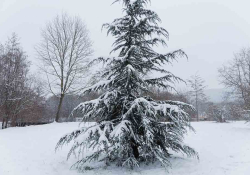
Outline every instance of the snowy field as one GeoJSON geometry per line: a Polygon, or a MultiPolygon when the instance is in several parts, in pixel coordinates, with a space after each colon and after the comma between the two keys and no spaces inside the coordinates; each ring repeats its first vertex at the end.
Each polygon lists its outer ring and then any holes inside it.
{"type": "MultiPolygon", "coordinates": [[[[135,175],[139,174],[148,175],[164,175],[168,174],[173,175],[245,175],[250,174],[250,125],[243,122],[236,122],[221,124],[210,122],[200,122],[198,123],[192,123],[197,133],[191,133],[186,137],[186,141],[190,146],[195,148],[199,153],[200,157],[200,161],[184,157],[180,155],[176,155],[171,159],[172,163],[172,169],[167,173],[165,169],[158,165],[142,167],[133,171],[123,168],[116,168],[112,167],[104,168],[97,168],[94,170],[88,171],[84,174],[92,175],[96,174],[121,175],[130,174],[135,175]]],[[[73,157],[68,161],[66,161],[66,157],[69,147],[65,147],[56,153],[54,149],[59,137],[77,128],[79,123],[66,123],[58,124],[54,123],[49,125],[37,126],[33,126],[22,128],[11,128],[4,130],[0,130],[0,175],[80,175],[74,170],[69,170],[71,165],[76,161],[73,157]]]]}

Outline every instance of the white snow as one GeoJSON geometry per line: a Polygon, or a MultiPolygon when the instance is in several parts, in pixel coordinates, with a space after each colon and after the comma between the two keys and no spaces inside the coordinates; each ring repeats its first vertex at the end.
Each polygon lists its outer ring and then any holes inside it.
{"type": "MultiPolygon", "coordinates": [[[[146,175],[164,175],[168,174],[173,175],[245,175],[250,174],[250,124],[245,124],[245,122],[234,122],[222,124],[211,122],[192,123],[197,133],[189,133],[185,140],[190,146],[195,148],[199,153],[200,161],[193,159],[184,157],[175,153],[171,159],[172,165],[172,169],[167,173],[165,169],[159,165],[155,165],[143,166],[138,169],[133,170],[129,170],[125,168],[110,167],[106,168],[101,167],[87,172],[88,175],[100,174],[115,175],[124,175],[128,174],[137,175],[141,174],[146,175]]],[[[77,160],[72,158],[66,162],[67,153],[71,145],[67,146],[55,153],[55,145],[61,136],[78,128],[78,123],[54,123],[48,125],[24,127],[25,128],[11,128],[4,130],[0,130],[0,175],[80,175],[74,170],[70,170],[70,166],[77,160]]]]}

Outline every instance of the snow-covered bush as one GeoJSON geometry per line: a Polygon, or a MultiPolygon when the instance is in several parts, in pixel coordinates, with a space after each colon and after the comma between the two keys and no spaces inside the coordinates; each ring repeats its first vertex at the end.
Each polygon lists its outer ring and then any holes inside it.
{"type": "Polygon", "coordinates": [[[68,157],[76,153],[79,157],[79,161],[73,166],[79,170],[84,170],[85,163],[93,161],[104,161],[107,165],[114,164],[120,166],[137,167],[142,163],[152,163],[158,161],[167,167],[170,165],[169,157],[170,151],[181,152],[189,156],[199,157],[196,151],[183,143],[183,137],[188,129],[193,129],[189,122],[189,115],[185,111],[186,108],[192,108],[192,106],[181,102],[173,101],[157,101],[147,96],[141,95],[149,91],[151,86],[168,89],[172,87],[172,83],[181,79],[164,69],[162,65],[169,63],[180,56],[186,56],[182,49],[165,54],[160,54],[154,51],[152,47],[159,44],[165,45],[164,37],[168,38],[168,33],[165,29],[158,26],[160,19],[156,13],[144,8],[149,0],[116,0],[115,2],[123,1],[125,17],[115,19],[112,23],[103,25],[109,31],[107,32],[115,37],[114,48],[112,52],[118,51],[118,56],[107,58],[101,57],[91,63],[93,64],[99,61],[105,62],[106,67],[102,74],[101,81],[85,90],[85,92],[99,91],[106,92],[97,99],[85,102],[76,107],[72,114],[82,113],[83,121],[93,120],[97,121],[94,125],[79,129],[61,138],[57,145],[57,149],[70,141],[74,141],[74,144],[69,152],[68,157]],[[146,78],[151,72],[159,72],[163,76],[155,78],[146,78]],[[159,121],[160,116],[167,118],[169,122],[163,123],[159,121]],[[91,151],[85,157],[83,153],[86,150],[91,151]]]}

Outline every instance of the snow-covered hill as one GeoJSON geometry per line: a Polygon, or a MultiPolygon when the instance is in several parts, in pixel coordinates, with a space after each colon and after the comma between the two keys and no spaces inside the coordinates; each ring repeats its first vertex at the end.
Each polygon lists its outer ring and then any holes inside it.
{"type": "MultiPolygon", "coordinates": [[[[195,148],[200,153],[200,161],[194,159],[190,159],[176,154],[171,159],[173,167],[169,171],[169,175],[245,175],[250,174],[250,125],[243,122],[237,122],[221,124],[210,122],[201,122],[197,123],[193,123],[196,133],[191,133],[186,137],[186,141],[190,146],[195,148]]],[[[66,133],[70,132],[78,127],[78,123],[64,123],[60,124],[54,123],[49,125],[37,126],[33,126],[22,128],[11,128],[4,130],[0,130],[0,175],[80,175],[74,170],[70,170],[70,166],[77,160],[73,158],[66,162],[66,157],[69,147],[66,147],[56,153],[54,149],[59,138],[66,133]]],[[[110,167],[106,168],[100,167],[86,173],[89,175],[99,174],[106,175],[124,175],[131,174],[135,175],[139,174],[148,175],[164,175],[168,174],[164,168],[158,165],[149,165],[132,171],[124,168],[110,167]]]]}

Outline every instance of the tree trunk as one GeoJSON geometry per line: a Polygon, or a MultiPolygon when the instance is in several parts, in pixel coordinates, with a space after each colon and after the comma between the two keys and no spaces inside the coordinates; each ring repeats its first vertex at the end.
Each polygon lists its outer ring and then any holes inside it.
{"type": "Polygon", "coordinates": [[[5,118],[3,118],[2,125],[2,129],[6,129],[4,127],[5,122],[5,118]]]}
{"type": "Polygon", "coordinates": [[[57,111],[55,121],[58,122],[59,122],[60,114],[60,112],[63,100],[64,96],[64,94],[61,94],[59,102],[57,111]]]}
{"type": "Polygon", "coordinates": [[[139,158],[139,154],[138,147],[136,146],[132,146],[134,156],[137,160],[139,158]]]}
{"type": "Polygon", "coordinates": [[[139,153],[138,146],[133,139],[132,141],[131,139],[131,145],[133,150],[133,154],[136,159],[140,158],[139,157],[139,153]]]}
{"type": "Polygon", "coordinates": [[[6,118],[4,128],[5,130],[8,126],[8,118],[6,118]]]}
{"type": "Polygon", "coordinates": [[[199,120],[199,115],[198,102],[198,94],[196,92],[196,106],[197,114],[196,112],[197,118],[197,123],[199,120]]]}
{"type": "Polygon", "coordinates": [[[17,117],[15,116],[13,116],[11,122],[11,127],[16,127],[17,125],[17,117]]]}

